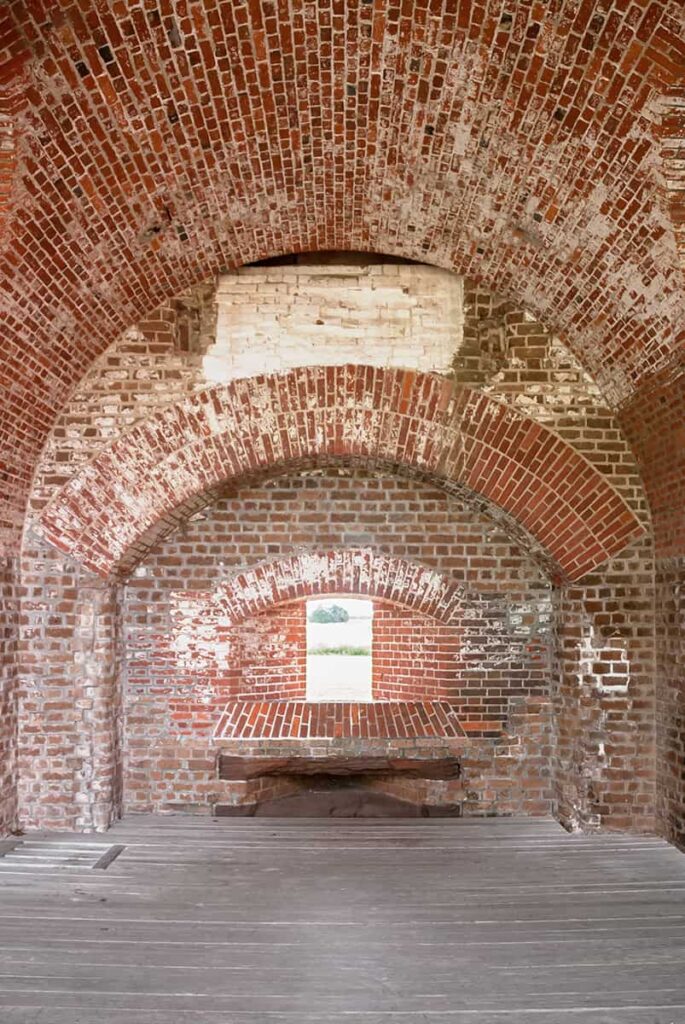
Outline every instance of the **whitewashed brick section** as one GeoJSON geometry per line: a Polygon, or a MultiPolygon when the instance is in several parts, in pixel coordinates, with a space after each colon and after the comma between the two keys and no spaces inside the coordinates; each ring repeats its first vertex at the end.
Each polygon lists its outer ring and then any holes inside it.
{"type": "Polygon", "coordinates": [[[216,340],[203,359],[207,381],[217,382],[313,364],[322,365],[353,363],[441,372],[447,371],[463,340],[463,279],[447,271],[418,264],[357,264],[341,264],[246,267],[220,277],[218,284],[216,340]]]}

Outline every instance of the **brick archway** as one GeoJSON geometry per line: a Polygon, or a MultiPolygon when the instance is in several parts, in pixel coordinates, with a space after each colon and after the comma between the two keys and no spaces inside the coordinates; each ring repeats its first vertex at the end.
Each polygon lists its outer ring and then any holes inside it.
{"type": "Polygon", "coordinates": [[[381,554],[370,548],[350,548],[321,552],[304,552],[241,572],[222,584],[212,596],[212,603],[217,612],[225,615],[233,625],[282,603],[329,594],[346,594],[373,597],[409,608],[445,624],[452,622],[464,598],[464,589],[445,575],[408,560],[381,554]]]}
{"type": "MultiPolygon", "coordinates": [[[[210,726],[215,739],[380,738],[431,736],[440,739],[471,735],[500,735],[503,721],[485,720],[460,696],[458,680],[459,660],[455,652],[461,636],[461,618],[464,602],[479,600],[448,576],[403,558],[381,554],[371,548],[340,548],[326,551],[308,551],[261,564],[232,576],[211,592],[180,593],[174,615],[175,633],[169,648],[181,652],[181,670],[192,668],[194,688],[205,684],[215,691],[214,699],[200,706],[192,695],[171,701],[171,712],[195,740],[210,726]],[[393,693],[375,677],[372,702],[306,701],[306,647],[304,602],[311,597],[344,594],[375,599],[383,610],[395,605],[424,630],[426,618],[431,620],[431,643],[443,647],[432,656],[428,681],[396,686],[393,693]],[[247,689],[240,662],[246,636],[241,627],[280,609],[290,615],[274,628],[286,632],[285,655],[270,665],[270,672],[247,689]]],[[[373,654],[384,651],[387,637],[377,637],[374,629],[373,654]]],[[[413,667],[421,678],[421,666],[417,661],[413,667]]]]}
{"type": "Polygon", "coordinates": [[[35,460],[65,397],[89,365],[119,333],[170,296],[224,268],[288,252],[352,247],[425,260],[482,281],[523,303],[562,334],[617,406],[678,357],[682,278],[666,206],[679,235],[677,140],[682,137],[680,73],[682,22],[679,0],[639,1],[627,12],[571,3],[561,21],[552,9],[522,2],[503,18],[497,4],[470,20],[467,5],[427,13],[391,1],[343,6],[334,30],[306,19],[306,5],[283,5],[266,19],[259,4],[207,0],[195,13],[122,17],[110,2],[69,6],[47,19],[34,4],[5,4],[0,52],[5,88],[23,92],[27,140],[41,140],[17,165],[16,219],[0,264],[8,282],[3,339],[7,367],[0,398],[7,495],[0,505],[1,539],[14,547],[35,460]],[[654,184],[655,147],[661,143],[666,171],[663,200],[654,184]],[[325,69],[308,59],[308,43],[330,49],[325,69]],[[654,124],[655,97],[667,98],[660,139],[654,124]],[[65,120],[55,117],[50,96],[60,96],[71,112],[65,120]],[[597,80],[612,100],[597,102],[597,80]],[[344,66],[347,80],[339,83],[332,69],[344,66]]]}
{"type": "Polygon", "coordinates": [[[202,391],[144,420],[115,441],[64,486],[40,518],[43,532],[51,544],[102,576],[112,575],[135,542],[178,504],[225,481],[271,467],[295,465],[304,460],[331,457],[379,459],[467,487],[504,510],[538,542],[563,576],[576,580],[608,559],[644,531],[633,513],[604,477],[558,435],[501,402],[432,374],[350,365],[338,367],[308,367],[281,374],[245,379],[202,391]]]}

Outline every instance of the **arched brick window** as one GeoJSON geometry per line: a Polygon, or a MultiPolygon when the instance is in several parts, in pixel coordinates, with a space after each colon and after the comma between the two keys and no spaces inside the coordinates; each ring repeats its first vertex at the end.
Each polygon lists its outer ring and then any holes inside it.
{"type": "Polygon", "coordinates": [[[471,602],[470,619],[479,600],[444,575],[403,559],[382,555],[371,549],[343,549],[326,552],[307,552],[238,573],[210,594],[186,592],[177,599],[169,659],[176,665],[178,696],[170,696],[171,714],[178,731],[196,736],[285,738],[367,734],[372,736],[498,734],[507,713],[507,692],[500,689],[500,700],[494,699],[486,682],[464,686],[461,644],[463,602],[471,602]],[[345,699],[308,700],[306,680],[307,666],[306,613],[308,599],[324,596],[328,605],[343,596],[360,597],[374,605],[371,700],[345,699]]]}

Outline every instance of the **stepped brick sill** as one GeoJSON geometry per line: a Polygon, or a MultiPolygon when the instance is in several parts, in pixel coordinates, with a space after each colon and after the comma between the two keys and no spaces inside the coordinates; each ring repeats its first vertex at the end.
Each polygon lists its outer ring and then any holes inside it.
{"type": "Polygon", "coordinates": [[[391,738],[463,738],[467,735],[496,736],[502,732],[498,722],[460,722],[453,704],[443,701],[406,702],[402,701],[370,702],[366,703],[283,701],[231,701],[225,708],[214,735],[215,740],[244,739],[282,739],[305,740],[315,738],[347,738],[354,739],[391,738]]]}

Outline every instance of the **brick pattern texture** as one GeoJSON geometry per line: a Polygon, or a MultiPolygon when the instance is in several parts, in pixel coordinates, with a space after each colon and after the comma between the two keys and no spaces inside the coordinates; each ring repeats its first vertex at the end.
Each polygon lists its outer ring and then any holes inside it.
{"type": "Polygon", "coordinates": [[[16,0],[4,6],[0,50],[4,86],[23,98],[8,216],[12,238],[0,257],[0,274],[6,283],[0,419],[7,491],[1,518],[4,539],[16,544],[33,469],[56,413],[93,359],[119,334],[167,298],[232,266],[288,252],[346,248],[393,253],[480,278],[556,325],[601,384],[611,404],[620,404],[652,375],[675,361],[682,322],[681,201],[678,140],[682,138],[682,5],[679,0],[594,2],[455,4],[322,0],[313,14],[307,3],[270,6],[247,0],[213,0],[167,10],[140,0],[69,4],[16,0]]]}
{"type": "Polygon", "coordinates": [[[26,548],[22,570],[22,586],[18,697],[18,788],[22,824],[49,828],[89,830],[104,828],[121,809],[121,699],[119,683],[122,659],[120,602],[117,590],[72,562],[62,558],[53,550],[39,546],[31,556],[26,548]]]}
{"type": "MultiPolygon", "coordinates": [[[[482,782],[464,806],[529,809],[550,799],[542,752],[555,759],[555,798],[568,822],[626,821],[629,793],[643,822],[649,786],[644,760],[656,701],[659,828],[682,844],[685,831],[683,699],[682,561],[685,550],[685,378],[682,361],[685,218],[683,212],[683,6],[681,0],[456,3],[324,0],[272,5],[241,0],[159,6],[142,0],[67,3],[13,0],[0,10],[0,275],[2,279],[3,356],[0,371],[0,543],[21,565],[2,563],[0,645],[0,823],[14,820],[13,735],[18,730],[22,821],[99,828],[120,805],[122,594],[69,556],[88,554],[91,569],[120,565],[123,577],[183,521],[222,499],[214,487],[177,508],[158,504],[159,531],[126,539],[118,532],[126,493],[104,488],[91,531],[66,538],[81,510],[77,494],[66,518],[50,527],[68,550],[60,557],[34,531],[36,515],[109,442],[172,403],[200,404],[204,359],[216,339],[211,280],[234,267],[283,254],[337,249],[384,252],[455,271],[465,278],[463,341],[452,368],[456,383],[552,431],[619,493],[649,533],[580,565],[563,544],[553,553],[574,581],[555,579],[553,616],[558,637],[558,669],[553,674],[555,754],[544,734],[549,708],[528,703],[520,721],[536,719],[493,755],[499,767],[475,770],[482,782]],[[511,795],[521,779],[538,789],[530,801],[511,795]],[[621,727],[626,742],[609,748],[605,730],[621,727]]],[[[197,772],[209,771],[203,794],[214,793],[207,749],[189,747],[181,776],[163,767],[159,785],[167,802],[197,799],[197,772]]],[[[527,534],[489,505],[495,524],[521,547],[527,534]]],[[[215,586],[217,571],[198,548],[195,563],[215,586]]],[[[149,783],[144,771],[135,782],[143,805],[149,783]]],[[[154,509],[134,506],[138,529],[154,509]]],[[[166,451],[162,428],[149,442],[166,451]]]]}
{"type": "MultiPolygon", "coordinates": [[[[382,737],[418,743],[422,737],[492,737],[489,758],[472,772],[469,783],[482,789],[493,764],[495,744],[501,743],[514,713],[524,731],[529,726],[521,709],[534,700],[549,704],[549,674],[552,657],[551,589],[543,571],[496,523],[434,486],[349,465],[267,478],[255,486],[230,486],[222,497],[153,548],[126,585],[125,620],[127,653],[127,787],[141,808],[167,806],[172,762],[183,763],[189,742],[221,743],[238,739],[370,740],[382,737]],[[305,597],[331,592],[374,597],[374,659],[385,680],[386,692],[373,695],[398,704],[383,713],[379,705],[327,706],[316,713],[293,701],[293,676],[304,684],[305,597]],[[268,707],[256,688],[267,675],[270,685],[285,668],[280,702],[268,707]],[[404,656],[393,649],[400,644],[410,648],[414,666],[413,689],[404,656]],[[288,645],[286,665],[270,657],[288,645]],[[155,750],[163,743],[164,765],[160,766],[155,750]],[[436,676],[436,657],[443,677],[436,676]]],[[[529,801],[549,810],[531,770],[529,801]]],[[[549,764],[542,776],[550,792],[549,764]]],[[[185,775],[186,801],[193,790],[185,775]]]]}
{"type": "MultiPolygon", "coordinates": [[[[151,477],[176,428],[167,408],[202,410],[210,434],[221,411],[205,401],[228,390],[207,387],[203,361],[217,334],[210,285],[187,291],[122,336],[91,369],[56,423],[36,475],[22,559],[19,755],[22,821],[97,828],[122,805],[138,810],[250,801],[261,788],[216,780],[218,749],[269,754],[291,749],[280,725],[272,735],[235,738],[215,731],[229,704],[257,708],[279,698],[292,712],[301,680],[296,659],[274,658],[287,635],[291,654],[301,641],[286,605],[257,600],[267,567],[305,566],[326,553],[371,551],[378,565],[404,563],[439,576],[459,599],[458,624],[411,605],[409,579],[396,572],[397,593],[376,594],[390,630],[404,629],[408,645],[451,628],[460,636],[448,700],[433,694],[412,701],[403,655],[388,639],[379,661],[393,704],[450,706],[462,732],[428,738],[404,726],[393,739],[365,726],[364,736],[309,736],[305,748],[314,753],[459,751],[465,776],[449,795],[436,785],[385,783],[392,791],[438,803],[458,798],[467,813],[558,813],[570,826],[649,827],[654,804],[654,758],[653,623],[648,616],[654,569],[647,508],[637,467],[621,428],[595,385],[555,335],[511,302],[466,281],[463,338],[452,367],[453,382],[390,370],[332,372],[339,407],[352,409],[344,439],[320,454],[302,453],[289,464],[275,456],[275,431],[262,435],[262,450],[241,449],[244,467],[227,460],[221,479],[206,463],[169,462],[172,473],[209,472],[212,486],[185,496],[143,489],[125,515],[126,489],[105,489],[90,537],[67,538],[68,521],[54,518],[56,493],[76,495],[77,482],[105,469],[107,454],[133,436],[152,442],[155,460],[138,447],[128,467],[151,477]],[[436,446],[445,419],[422,433],[422,460],[410,466],[403,450],[412,433],[375,434],[384,445],[370,455],[364,443],[373,414],[373,381],[393,381],[382,402],[410,421],[448,395],[466,435],[477,424],[513,426],[523,463],[546,437],[622,512],[631,528],[609,563],[592,556],[593,574],[572,582],[514,514],[515,495],[508,511],[462,481],[448,485],[436,446]],[[239,596],[244,609],[232,628],[239,671],[234,678],[207,616],[188,634],[182,624],[209,607],[233,613],[239,596]],[[64,545],[87,543],[90,569],[46,543],[40,522],[62,531],[64,545]],[[137,519],[135,540],[122,545],[117,523],[137,519]],[[116,562],[122,582],[94,575],[116,562]],[[620,693],[601,681],[607,673],[622,677],[620,693]],[[246,467],[250,477],[225,481],[246,467]]],[[[293,445],[313,408],[329,409],[318,391],[286,395],[293,412],[293,445]]],[[[251,419],[269,412],[253,403],[270,387],[267,379],[238,391],[253,404],[241,407],[240,437],[251,419]]],[[[297,371],[272,381],[325,382],[328,371],[297,371]]],[[[87,489],[68,515],[91,514],[87,489]]],[[[302,591],[276,590],[283,600],[303,599],[302,591]]],[[[528,491],[529,510],[548,496],[528,491]]],[[[502,433],[496,443],[507,449],[512,437],[502,433]]]]}
{"type": "Polygon", "coordinates": [[[18,666],[17,655],[18,623],[18,599],[15,588],[16,571],[11,561],[0,562],[0,837],[17,825],[16,764],[17,694],[16,695],[18,666]]]}
{"type": "Polygon", "coordinates": [[[452,703],[427,700],[358,703],[354,702],[313,702],[272,700],[267,702],[231,702],[219,720],[216,737],[218,743],[225,739],[298,740],[307,742],[313,739],[339,739],[362,740],[385,738],[390,740],[427,738],[441,740],[465,736],[452,703]]]}
{"type": "Polygon", "coordinates": [[[285,466],[330,457],[352,456],[406,467],[474,492],[501,508],[533,536],[562,574],[577,579],[616,553],[643,531],[633,512],[602,475],[556,433],[479,391],[455,386],[440,376],[367,367],[350,366],[302,369],[207,389],[134,427],[107,448],[66,485],[42,515],[41,526],[48,541],[103,576],[112,573],[134,543],[179,503],[215,487],[229,475],[243,478],[270,465],[285,466]]]}
{"type": "Polygon", "coordinates": [[[658,667],[657,712],[658,767],[660,783],[658,812],[663,831],[667,837],[677,843],[685,850],[685,789],[683,782],[685,775],[685,558],[672,558],[659,562],[656,575],[658,667]]]}
{"type": "Polygon", "coordinates": [[[570,826],[592,827],[610,819],[616,828],[653,829],[655,806],[655,685],[656,657],[654,631],[654,567],[651,542],[640,542],[577,584],[564,585],[556,592],[557,658],[554,674],[553,698],[556,714],[557,740],[555,762],[555,790],[559,817],[570,826]]]}

